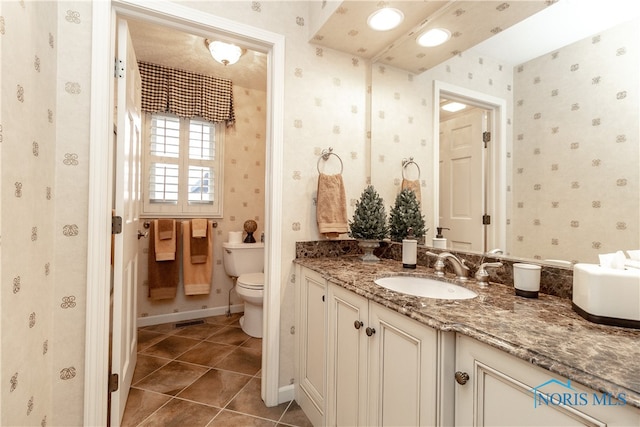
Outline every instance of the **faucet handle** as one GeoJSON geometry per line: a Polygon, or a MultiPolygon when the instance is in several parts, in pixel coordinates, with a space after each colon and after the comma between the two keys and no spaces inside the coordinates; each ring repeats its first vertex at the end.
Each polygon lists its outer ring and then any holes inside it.
{"type": "Polygon", "coordinates": [[[501,262],[492,262],[490,263],[482,263],[479,268],[475,275],[476,281],[477,279],[479,287],[486,287],[489,283],[489,275],[486,269],[489,268],[496,268],[504,266],[501,262]]]}

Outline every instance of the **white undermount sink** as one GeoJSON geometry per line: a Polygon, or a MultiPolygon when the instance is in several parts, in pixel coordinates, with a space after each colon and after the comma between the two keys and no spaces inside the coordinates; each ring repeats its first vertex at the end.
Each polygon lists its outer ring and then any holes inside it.
{"type": "Polygon", "coordinates": [[[409,276],[392,276],[375,279],[374,283],[384,288],[398,292],[415,296],[432,298],[437,299],[470,299],[475,298],[478,294],[473,291],[461,286],[446,282],[428,278],[409,276]]]}

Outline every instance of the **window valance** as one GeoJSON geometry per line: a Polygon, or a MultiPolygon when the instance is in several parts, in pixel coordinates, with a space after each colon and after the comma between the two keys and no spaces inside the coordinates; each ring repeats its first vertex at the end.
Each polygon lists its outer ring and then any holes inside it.
{"type": "Polygon", "coordinates": [[[228,127],[235,122],[232,85],[232,80],[213,77],[139,61],[138,64],[142,81],[142,110],[149,112],[168,112],[184,118],[200,117],[212,122],[226,122],[228,127]]]}

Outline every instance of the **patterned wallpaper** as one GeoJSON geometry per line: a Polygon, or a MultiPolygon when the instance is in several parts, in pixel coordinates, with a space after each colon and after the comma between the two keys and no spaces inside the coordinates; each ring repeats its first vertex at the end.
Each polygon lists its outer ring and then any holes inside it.
{"type": "Polygon", "coordinates": [[[513,214],[511,220],[511,246],[520,256],[598,263],[598,254],[640,248],[640,225],[638,219],[640,208],[639,127],[639,22],[636,20],[588,38],[516,67],[515,72],[515,94],[513,168],[513,214]]]}
{"type": "MultiPolygon", "coordinates": [[[[226,130],[224,153],[224,218],[214,220],[218,223],[214,236],[214,257],[212,290],[210,295],[185,296],[181,284],[175,299],[155,301],[148,299],[147,264],[149,239],[140,239],[139,244],[142,256],[139,269],[139,283],[144,284],[138,287],[138,317],[154,316],[202,309],[223,308],[224,313],[228,305],[229,291],[234,284],[224,271],[222,242],[227,241],[229,231],[242,231],[244,222],[250,218],[258,222],[258,229],[253,235],[258,240],[264,228],[266,108],[266,92],[234,86],[234,103],[236,122],[235,126],[226,130]]],[[[231,304],[240,304],[241,301],[233,291],[231,297],[231,304]]]]}
{"type": "Polygon", "coordinates": [[[82,421],[86,262],[88,153],[90,54],[91,4],[83,3],[3,1],[0,16],[0,40],[2,48],[2,98],[0,132],[2,147],[2,281],[1,302],[2,322],[1,326],[0,425],[80,425],[82,421]]]}
{"type": "MultiPolygon", "coordinates": [[[[431,243],[431,238],[435,236],[433,202],[434,187],[433,144],[433,82],[436,80],[480,92],[506,100],[507,121],[507,147],[511,144],[510,119],[512,110],[513,86],[513,75],[511,67],[506,66],[491,58],[485,57],[470,51],[454,57],[434,68],[418,75],[383,64],[374,64],[372,74],[371,173],[371,181],[383,198],[387,207],[393,206],[402,181],[402,160],[413,156],[420,169],[422,212],[429,228],[426,237],[427,245],[431,243]]],[[[413,168],[406,170],[405,176],[409,179],[415,179],[417,170],[413,168]]]]}

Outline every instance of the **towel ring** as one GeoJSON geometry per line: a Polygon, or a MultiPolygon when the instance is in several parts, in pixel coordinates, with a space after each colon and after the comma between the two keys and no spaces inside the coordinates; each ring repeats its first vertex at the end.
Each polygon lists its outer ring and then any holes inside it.
{"type": "Polygon", "coordinates": [[[402,162],[402,175],[403,179],[407,179],[405,176],[405,171],[407,167],[408,166],[412,164],[417,168],[418,174],[418,179],[420,179],[421,172],[419,167],[417,163],[414,161],[413,157],[411,157],[407,160],[408,159],[403,159],[402,162]]]}
{"type": "Polygon", "coordinates": [[[342,174],[343,170],[344,169],[342,160],[338,154],[334,153],[333,152],[333,148],[330,147],[327,149],[322,150],[320,157],[318,158],[317,165],[317,169],[319,174],[321,173],[319,165],[321,160],[327,161],[331,155],[336,156],[338,159],[340,163],[340,174],[342,174]]]}

